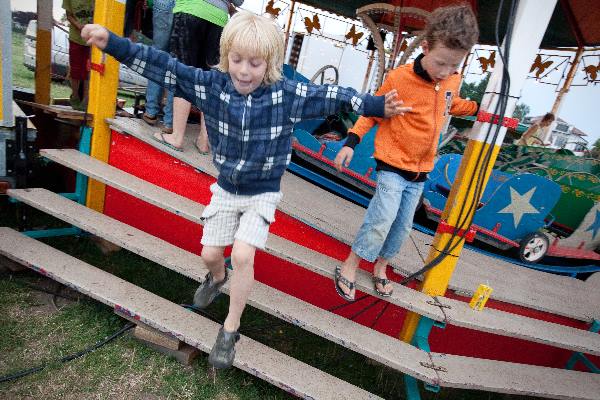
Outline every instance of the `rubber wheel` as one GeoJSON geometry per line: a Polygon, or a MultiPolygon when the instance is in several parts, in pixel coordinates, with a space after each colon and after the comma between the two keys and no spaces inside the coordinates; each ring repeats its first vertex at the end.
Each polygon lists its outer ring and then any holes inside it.
{"type": "Polygon", "coordinates": [[[519,255],[520,259],[524,262],[531,263],[536,263],[540,261],[546,254],[548,250],[549,246],[549,242],[548,238],[544,235],[538,232],[534,232],[526,236],[521,242],[519,250],[519,255]]]}

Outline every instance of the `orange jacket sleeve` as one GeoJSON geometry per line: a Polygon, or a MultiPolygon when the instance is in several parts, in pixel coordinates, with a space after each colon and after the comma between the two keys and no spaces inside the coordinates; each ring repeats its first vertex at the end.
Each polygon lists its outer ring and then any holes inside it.
{"type": "Polygon", "coordinates": [[[477,112],[478,106],[475,101],[466,100],[459,97],[453,97],[451,105],[450,114],[456,116],[466,116],[475,114],[477,112]]]}

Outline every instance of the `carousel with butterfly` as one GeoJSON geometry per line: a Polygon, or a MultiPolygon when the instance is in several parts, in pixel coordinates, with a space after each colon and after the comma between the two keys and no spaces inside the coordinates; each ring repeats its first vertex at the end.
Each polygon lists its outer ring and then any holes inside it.
{"type": "MultiPolygon", "coordinates": [[[[597,264],[600,259],[597,249],[600,244],[600,207],[600,161],[584,155],[580,157],[565,149],[549,149],[542,146],[519,146],[511,143],[524,132],[525,126],[513,120],[515,125],[510,129],[486,187],[478,203],[472,226],[470,238],[500,250],[523,265],[559,273],[577,274],[573,259],[586,260],[583,264],[597,264]],[[543,264],[545,257],[551,264],[543,264]]],[[[288,30],[292,25],[295,32],[289,62],[284,71],[288,76],[309,81],[328,82],[337,83],[342,72],[332,65],[322,66],[313,73],[308,68],[304,72],[313,78],[308,79],[296,70],[299,60],[304,56],[302,43],[309,37],[325,37],[337,46],[342,45],[364,50],[365,58],[369,61],[362,90],[379,87],[387,71],[408,61],[415,56],[420,43],[419,30],[428,15],[426,8],[402,7],[391,3],[368,4],[355,10],[358,21],[345,21],[345,34],[334,37],[324,34],[323,27],[336,17],[300,9],[295,10],[301,17],[288,20],[288,30]]],[[[323,120],[305,121],[296,125],[292,170],[366,206],[374,190],[376,178],[375,162],[372,156],[376,126],[356,148],[352,163],[340,173],[334,169],[333,160],[344,142],[347,131],[357,119],[354,115],[338,114],[323,120]]],[[[558,93],[552,111],[555,115],[570,87],[597,84],[600,59],[597,49],[584,46],[566,49],[557,46],[563,38],[546,40],[530,67],[528,78],[556,86],[558,93]]],[[[426,184],[422,204],[423,213],[432,221],[439,221],[461,160],[467,138],[468,127],[476,117],[471,117],[471,122],[450,119],[440,134],[439,159],[426,184]]],[[[482,25],[482,41],[465,60],[461,71],[464,78],[475,74],[488,75],[496,65],[497,49],[490,45],[490,32],[482,25]]],[[[265,10],[278,18],[283,11],[294,11],[295,3],[269,1],[265,10]]],[[[580,270],[598,269],[592,265],[584,265],[580,270]]],[[[486,10],[479,4],[481,18],[486,10]]]]}

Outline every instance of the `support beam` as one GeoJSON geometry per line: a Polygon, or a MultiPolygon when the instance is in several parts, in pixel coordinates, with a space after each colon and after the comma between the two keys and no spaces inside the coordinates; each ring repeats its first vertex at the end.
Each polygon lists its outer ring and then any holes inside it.
{"type": "Polygon", "coordinates": [[[12,107],[12,32],[11,28],[12,24],[12,13],[10,12],[10,0],[0,0],[0,9],[9,11],[0,13],[0,127],[14,127],[14,121],[12,107]]]}
{"type": "MultiPolygon", "coordinates": [[[[465,229],[470,226],[478,200],[475,196],[478,177],[483,177],[481,181],[482,186],[480,194],[484,190],[506,132],[506,127],[501,126],[495,139],[493,135],[497,127],[487,122],[476,122],[473,127],[472,134],[465,150],[461,164],[441,217],[448,225],[465,229]],[[484,162],[484,154],[489,156],[488,163],[484,162]]],[[[504,55],[510,55],[507,67],[510,79],[509,97],[504,115],[511,116],[523,86],[556,4],[556,0],[523,0],[518,3],[511,40],[509,49],[505,40],[502,46],[504,55]]],[[[441,262],[425,274],[425,278],[420,287],[421,291],[432,296],[444,296],[464,245],[464,240],[449,233],[436,233],[426,264],[440,256],[444,256],[441,262]],[[451,250],[446,255],[441,251],[448,245],[451,250]]],[[[494,113],[501,99],[499,95],[504,71],[503,60],[499,56],[480,107],[482,111],[494,113]]],[[[408,313],[399,337],[408,343],[412,340],[420,319],[419,314],[408,313]]]]}
{"type": "Polygon", "coordinates": [[[51,75],[52,71],[51,62],[52,34],[53,25],[52,0],[37,0],[37,21],[36,44],[35,92],[35,102],[40,104],[49,105],[51,96],[51,75]]]}
{"type": "MultiPolygon", "coordinates": [[[[110,147],[110,129],[105,120],[114,117],[119,75],[119,63],[113,58],[102,53],[99,49],[94,47],[91,56],[92,69],[90,76],[88,112],[94,115],[93,124],[93,133],[91,149],[91,156],[107,163],[110,147]]],[[[125,0],[95,0],[94,23],[101,24],[118,35],[122,35],[124,26],[125,0]]],[[[105,187],[102,183],[90,179],[86,204],[97,211],[102,212],[104,207],[105,187]]]]}
{"type": "MultiPolygon", "coordinates": [[[[556,98],[551,110],[551,114],[552,113],[557,117],[563,103],[564,99],[566,95],[569,91],[577,71],[577,68],[581,60],[582,56],[584,52],[584,47],[578,48],[569,70],[565,81],[556,98]]],[[[557,123],[556,118],[545,130],[543,137],[543,142],[545,143],[550,142],[551,137],[551,133],[556,126],[557,123]]]]}

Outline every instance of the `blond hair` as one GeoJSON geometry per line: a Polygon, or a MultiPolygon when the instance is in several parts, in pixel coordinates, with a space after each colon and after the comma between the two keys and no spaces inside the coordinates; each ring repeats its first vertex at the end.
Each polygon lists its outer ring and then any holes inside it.
{"type": "Polygon", "coordinates": [[[424,34],[424,39],[427,40],[430,49],[434,47],[438,43],[450,49],[469,50],[478,41],[479,32],[477,20],[470,6],[465,4],[438,8],[432,12],[428,19],[424,34]]]}
{"type": "Polygon", "coordinates": [[[266,86],[281,80],[284,56],[284,46],[283,33],[273,20],[265,17],[256,15],[250,12],[242,10],[236,13],[225,26],[220,41],[220,61],[217,68],[223,72],[228,72],[229,68],[228,54],[234,48],[244,51],[264,59],[267,63],[267,67],[263,82],[266,86]]]}

